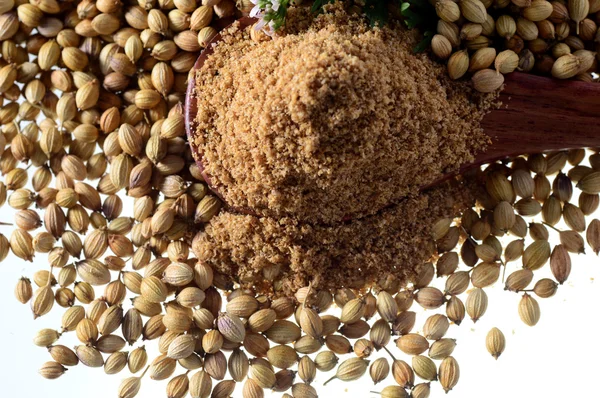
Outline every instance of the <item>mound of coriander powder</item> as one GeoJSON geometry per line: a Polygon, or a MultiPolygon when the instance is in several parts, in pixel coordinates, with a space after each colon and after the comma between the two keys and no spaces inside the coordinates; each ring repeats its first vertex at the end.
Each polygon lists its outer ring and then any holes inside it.
{"type": "Polygon", "coordinates": [[[315,225],[303,223],[289,217],[278,219],[223,212],[212,218],[203,233],[198,234],[193,244],[193,249],[197,258],[217,271],[226,275],[236,275],[243,286],[271,293],[289,295],[310,283],[320,289],[334,289],[344,286],[358,289],[391,281],[399,285],[405,285],[408,280],[414,280],[421,266],[430,259],[436,247],[433,240],[432,229],[435,222],[442,218],[452,218],[473,205],[476,188],[469,179],[462,182],[452,181],[406,199],[372,216],[333,225],[315,225]]]}
{"type": "Polygon", "coordinates": [[[413,34],[399,27],[372,30],[363,22],[335,9],[307,24],[296,22],[291,14],[286,34],[275,39],[253,40],[250,27],[244,29],[230,28],[197,75],[198,128],[192,142],[212,183],[230,206],[237,208],[250,208],[255,214],[277,218],[292,217],[302,222],[328,224],[372,215],[473,158],[488,143],[479,122],[491,104],[491,96],[478,96],[464,83],[451,82],[442,68],[423,54],[414,54],[412,50],[417,40],[413,34]]]}

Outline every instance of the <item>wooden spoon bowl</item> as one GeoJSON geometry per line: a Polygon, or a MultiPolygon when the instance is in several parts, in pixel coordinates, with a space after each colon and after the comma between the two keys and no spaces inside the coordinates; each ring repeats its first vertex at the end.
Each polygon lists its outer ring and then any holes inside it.
{"type": "MultiPolygon", "coordinates": [[[[564,81],[516,72],[506,76],[504,89],[500,96],[502,107],[494,110],[484,117],[482,124],[485,133],[490,136],[492,143],[485,152],[480,153],[472,163],[461,166],[459,173],[475,166],[518,155],[588,147],[600,147],[600,84],[575,81],[564,81]]],[[[186,131],[193,155],[205,181],[213,192],[225,202],[223,196],[211,180],[202,163],[202,154],[195,145],[193,139],[196,129],[195,119],[197,112],[197,105],[195,89],[195,72],[201,68],[206,60],[213,52],[214,46],[222,37],[218,34],[200,55],[191,71],[186,94],[185,115],[185,123],[186,131]]],[[[253,25],[257,19],[244,17],[238,20],[241,28],[253,25]]],[[[457,174],[448,174],[421,189],[426,189],[457,174]]],[[[252,208],[228,208],[246,214],[255,214],[252,208]]]]}

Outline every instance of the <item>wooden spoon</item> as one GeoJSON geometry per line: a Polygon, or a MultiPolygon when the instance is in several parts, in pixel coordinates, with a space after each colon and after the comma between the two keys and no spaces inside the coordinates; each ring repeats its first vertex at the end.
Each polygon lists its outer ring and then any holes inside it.
{"type": "MultiPolygon", "coordinates": [[[[575,81],[564,81],[515,72],[506,76],[504,89],[500,96],[502,106],[485,116],[482,123],[485,133],[490,136],[492,143],[485,152],[478,154],[474,162],[461,166],[459,173],[469,168],[512,156],[550,151],[591,147],[600,147],[600,84],[575,81]]],[[[214,50],[210,44],[200,55],[190,75],[186,96],[185,113],[186,132],[195,158],[205,180],[213,192],[223,199],[217,188],[211,184],[210,177],[205,171],[201,160],[202,156],[193,143],[197,105],[194,95],[195,82],[193,72],[201,68],[206,59],[214,50]]],[[[239,20],[241,27],[252,25],[256,19],[245,17],[239,20]]],[[[427,188],[452,176],[446,175],[435,182],[422,188],[427,188]]],[[[233,209],[246,213],[253,213],[252,209],[233,209]]],[[[221,39],[218,34],[211,43],[215,43],[221,39]]]]}

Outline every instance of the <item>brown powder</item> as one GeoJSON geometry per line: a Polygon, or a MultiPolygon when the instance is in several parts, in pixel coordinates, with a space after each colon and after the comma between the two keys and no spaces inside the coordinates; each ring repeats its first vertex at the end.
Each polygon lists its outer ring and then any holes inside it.
{"type": "Polygon", "coordinates": [[[366,288],[375,282],[392,279],[404,284],[413,277],[421,265],[431,257],[436,247],[432,243],[431,227],[439,218],[456,216],[463,210],[474,204],[472,183],[460,183],[452,181],[423,193],[407,198],[396,205],[386,209],[375,215],[332,226],[305,224],[291,218],[276,219],[223,212],[212,219],[198,239],[194,243],[194,251],[197,257],[225,275],[235,276],[246,287],[256,287],[258,291],[269,291],[274,287],[277,293],[290,294],[312,281],[314,287],[334,289],[344,287],[366,288]],[[275,266],[281,269],[275,283],[265,280],[264,271],[272,270],[275,266]]]}
{"type": "MultiPolygon", "coordinates": [[[[250,39],[250,27],[244,30],[230,29],[197,75],[198,131],[192,143],[203,155],[202,161],[213,183],[229,205],[238,208],[252,208],[255,213],[276,218],[291,216],[305,222],[332,223],[344,219],[368,216],[435,180],[443,173],[473,159],[474,154],[485,146],[487,139],[480,127],[480,121],[489,106],[490,96],[480,97],[465,84],[449,81],[442,66],[433,63],[426,54],[413,54],[412,49],[417,41],[416,35],[401,28],[371,29],[361,20],[350,17],[337,7],[329,13],[318,18],[306,27],[305,19],[290,16],[287,35],[271,40],[255,42],[250,39]]],[[[247,223],[256,219],[224,214],[220,219],[247,223]]]]}

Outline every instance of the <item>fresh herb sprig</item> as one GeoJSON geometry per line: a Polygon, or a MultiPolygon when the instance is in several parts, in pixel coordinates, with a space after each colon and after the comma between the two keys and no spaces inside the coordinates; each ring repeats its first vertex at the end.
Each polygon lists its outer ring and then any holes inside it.
{"type": "Polygon", "coordinates": [[[428,48],[436,30],[437,16],[434,7],[426,0],[400,0],[400,8],[401,14],[404,18],[405,23],[409,29],[418,28],[424,32],[424,38],[413,50],[416,52],[421,52],[428,48]]]}
{"type": "MultiPolygon", "coordinates": [[[[434,7],[426,0],[365,0],[365,4],[363,10],[372,27],[385,25],[390,20],[390,4],[397,6],[406,24],[409,29],[418,28],[424,32],[424,38],[414,49],[415,52],[421,52],[428,48],[435,32],[437,18],[434,7]]],[[[285,18],[290,0],[251,0],[255,5],[249,16],[260,18],[256,29],[264,29],[267,33],[275,31],[285,24],[285,18]]],[[[314,13],[321,13],[325,5],[334,3],[337,0],[315,0],[312,5],[311,10],[314,13]]]]}
{"type": "Polygon", "coordinates": [[[255,5],[251,11],[249,16],[259,18],[259,22],[257,23],[256,28],[258,30],[262,29],[269,33],[275,32],[285,24],[285,19],[287,14],[287,10],[289,6],[290,0],[251,0],[255,5]]]}

